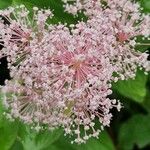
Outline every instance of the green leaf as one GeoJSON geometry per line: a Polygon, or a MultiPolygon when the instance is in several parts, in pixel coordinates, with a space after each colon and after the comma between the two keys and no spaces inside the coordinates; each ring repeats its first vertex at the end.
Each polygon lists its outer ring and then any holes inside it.
{"type": "Polygon", "coordinates": [[[121,126],[119,134],[119,145],[121,150],[131,150],[135,144],[140,148],[142,148],[149,144],[150,144],[150,115],[146,116],[142,115],[135,115],[121,126]]]}
{"type": "Polygon", "coordinates": [[[40,131],[39,133],[36,131],[29,129],[31,128],[23,125],[22,125],[19,131],[19,134],[20,140],[23,146],[24,150],[41,150],[45,149],[58,139],[61,134],[62,134],[62,130],[61,129],[57,129],[53,131],[43,130],[45,131],[40,131]]]}
{"type": "Polygon", "coordinates": [[[98,150],[115,150],[115,148],[112,142],[112,141],[107,133],[108,132],[102,132],[100,135],[99,139],[93,138],[87,141],[87,143],[83,145],[81,145],[81,148],[79,147],[80,150],[93,150],[91,149],[98,150]]]}
{"type": "Polygon", "coordinates": [[[141,5],[143,8],[143,12],[148,13],[150,13],[150,1],[148,0],[141,0],[141,5]]]}
{"type": "Polygon", "coordinates": [[[149,77],[145,75],[142,71],[138,71],[135,79],[134,80],[132,79],[127,80],[123,81],[118,81],[118,82],[113,84],[113,89],[118,91],[118,92],[124,96],[133,100],[137,102],[143,102],[146,95],[146,83],[148,78],[149,77]]]}
{"type": "MultiPolygon", "coordinates": [[[[100,135],[99,139],[93,138],[90,139],[84,144],[79,145],[75,144],[71,144],[71,140],[69,139],[66,138],[68,137],[61,136],[61,138],[52,145],[54,146],[53,149],[55,147],[56,150],[61,150],[62,148],[66,150],[115,150],[114,146],[112,142],[112,141],[107,133],[108,132],[102,132],[100,135]]],[[[51,147],[48,148],[51,149],[51,147]]]]}
{"type": "Polygon", "coordinates": [[[143,103],[143,107],[150,113],[150,73],[149,75],[149,79],[147,83],[147,93],[143,103]]]}
{"type": "Polygon", "coordinates": [[[4,9],[11,5],[12,4],[12,0],[0,0],[0,9],[4,9]]]}
{"type": "Polygon", "coordinates": [[[2,119],[1,117],[0,130],[0,150],[9,150],[13,144],[17,136],[18,128],[18,123],[17,121],[13,122],[8,121],[8,120],[3,117],[2,119]]]}
{"type": "Polygon", "coordinates": [[[65,12],[64,11],[62,0],[23,0],[25,1],[19,0],[13,0],[13,5],[17,5],[24,4],[27,8],[31,9],[34,6],[36,6],[40,8],[51,8],[49,9],[53,10],[54,16],[52,20],[51,18],[51,23],[56,23],[60,22],[65,23],[65,22],[70,24],[75,23],[80,19],[80,17],[76,17],[76,18],[72,15],[65,12]]]}
{"type": "Polygon", "coordinates": [[[41,131],[36,138],[36,143],[40,150],[42,150],[42,149],[47,147],[53,143],[59,138],[63,131],[60,129],[56,129],[53,131],[41,131]]]}
{"type": "Polygon", "coordinates": [[[17,140],[16,140],[12,147],[11,146],[10,150],[24,150],[23,147],[22,143],[17,140]]]}
{"type": "Polygon", "coordinates": [[[140,51],[140,52],[144,52],[149,49],[150,46],[149,45],[144,45],[144,44],[149,44],[149,40],[148,39],[143,39],[143,36],[138,36],[138,37],[136,37],[137,39],[136,41],[137,43],[141,43],[141,45],[136,45],[135,49],[138,51],[140,51]],[[143,44],[143,45],[142,45],[143,44]]]}

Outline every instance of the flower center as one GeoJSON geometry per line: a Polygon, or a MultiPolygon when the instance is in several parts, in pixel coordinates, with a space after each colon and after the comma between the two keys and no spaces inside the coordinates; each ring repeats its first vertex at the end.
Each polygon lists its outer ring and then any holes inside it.
{"type": "Polygon", "coordinates": [[[83,61],[78,60],[78,61],[73,62],[72,67],[72,68],[76,70],[81,68],[83,61]]]}
{"type": "Polygon", "coordinates": [[[71,67],[76,70],[81,68],[85,60],[85,56],[82,54],[74,56],[74,58],[72,60],[71,67]]]}
{"type": "Polygon", "coordinates": [[[129,36],[128,35],[128,34],[123,32],[119,32],[117,35],[117,37],[119,41],[119,42],[123,42],[127,40],[129,36]]]}

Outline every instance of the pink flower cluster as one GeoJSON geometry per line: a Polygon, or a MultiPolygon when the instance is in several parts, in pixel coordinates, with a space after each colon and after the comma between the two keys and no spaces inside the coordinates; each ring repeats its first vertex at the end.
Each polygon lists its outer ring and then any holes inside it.
{"type": "Polygon", "coordinates": [[[138,67],[145,68],[145,72],[150,71],[150,63],[147,59],[147,54],[135,50],[135,47],[141,43],[137,43],[138,35],[149,40],[150,30],[150,17],[141,13],[139,5],[128,0],[107,0],[102,3],[97,0],[77,0],[69,5],[66,0],[64,4],[66,11],[75,14],[82,11],[89,19],[85,22],[80,22],[67,26],[60,23],[57,25],[48,24],[47,20],[53,18],[53,13],[49,10],[38,9],[37,7],[33,7],[33,15],[30,14],[29,10],[23,5],[13,8],[11,7],[5,10],[0,11],[0,44],[4,47],[0,52],[0,57],[7,56],[8,63],[8,67],[10,71],[11,79],[0,89],[3,93],[3,102],[8,110],[5,114],[9,119],[19,118],[24,122],[28,124],[32,124],[36,130],[42,129],[46,126],[50,129],[54,129],[61,126],[65,129],[65,134],[74,135],[75,138],[73,142],[79,143],[83,143],[91,137],[98,137],[100,132],[105,126],[109,126],[112,115],[110,111],[113,108],[117,108],[120,112],[121,106],[119,101],[115,99],[112,100],[107,97],[112,94],[111,83],[135,77],[136,71],[138,67]]]}

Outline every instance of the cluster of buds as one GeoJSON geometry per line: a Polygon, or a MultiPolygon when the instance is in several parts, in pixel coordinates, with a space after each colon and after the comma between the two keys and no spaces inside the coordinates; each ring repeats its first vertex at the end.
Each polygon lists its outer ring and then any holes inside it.
{"type": "Polygon", "coordinates": [[[115,99],[109,99],[108,96],[112,94],[111,86],[112,82],[116,82],[119,80],[123,80],[135,77],[136,71],[138,67],[145,68],[145,72],[150,71],[150,63],[147,59],[147,54],[135,50],[136,45],[142,43],[137,43],[137,35],[149,39],[150,31],[150,19],[148,15],[143,15],[140,11],[140,6],[127,0],[109,0],[101,2],[97,0],[90,0],[86,1],[77,0],[68,4],[66,0],[64,5],[67,11],[74,14],[83,11],[88,18],[86,22],[80,22],[67,26],[60,23],[56,25],[48,24],[47,20],[53,18],[53,13],[49,10],[41,10],[36,7],[33,8],[33,13],[31,14],[24,5],[19,6],[15,8],[11,7],[5,10],[0,11],[0,44],[4,47],[0,52],[0,57],[7,57],[9,71],[10,69],[11,80],[5,82],[5,85],[0,89],[3,94],[3,103],[8,110],[4,114],[11,119],[18,118],[27,124],[33,125],[36,130],[47,128],[52,129],[63,127],[66,134],[74,136],[74,142],[79,143],[83,143],[91,137],[98,137],[101,131],[105,126],[109,126],[112,116],[111,109],[116,107],[119,112],[122,106],[119,101],[115,99]]]}

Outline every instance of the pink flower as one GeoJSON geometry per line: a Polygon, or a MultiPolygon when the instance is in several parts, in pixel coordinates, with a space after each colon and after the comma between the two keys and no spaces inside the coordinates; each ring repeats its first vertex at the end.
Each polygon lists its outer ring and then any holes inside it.
{"type": "Polygon", "coordinates": [[[46,22],[48,18],[53,16],[50,10],[38,10],[38,8],[33,8],[34,15],[32,20],[29,19],[29,12],[23,5],[16,8],[10,8],[0,12],[0,14],[11,24],[5,24],[2,18],[0,21],[0,42],[4,47],[0,54],[2,56],[7,56],[9,62],[9,66],[11,77],[11,81],[6,81],[6,85],[1,88],[4,94],[4,104],[8,109],[7,118],[19,118],[26,123],[31,124],[37,129],[43,128],[43,125],[47,125],[50,130],[61,126],[65,129],[65,134],[76,135],[76,139],[72,142],[83,143],[91,137],[98,137],[101,131],[105,126],[109,126],[112,117],[111,108],[117,108],[120,112],[121,106],[120,101],[108,99],[108,95],[112,94],[111,85],[112,81],[122,80],[135,77],[136,71],[138,67],[145,68],[145,71],[149,71],[150,62],[147,59],[147,54],[134,50],[137,44],[136,37],[141,35],[148,39],[149,33],[149,16],[141,14],[139,5],[126,0],[106,0],[103,4],[96,0],[92,0],[84,1],[76,0],[75,3],[69,4],[66,3],[66,11],[70,11],[75,14],[83,10],[85,14],[88,18],[86,22],[81,22],[67,26],[60,23],[57,25],[51,25],[46,22]],[[84,133],[81,133],[81,129],[84,129],[84,133]],[[99,122],[95,122],[96,118],[99,122]]]}
{"type": "Polygon", "coordinates": [[[45,31],[46,32],[44,27],[46,26],[46,21],[50,16],[50,19],[53,15],[50,10],[38,10],[38,8],[34,7],[33,9],[34,13],[33,18],[31,21],[29,18],[29,10],[23,5],[19,6],[15,7],[17,8],[9,7],[8,9],[1,11],[0,10],[0,14],[2,17],[0,20],[0,29],[1,27],[0,36],[0,44],[4,46],[4,48],[1,52],[1,55],[4,56],[6,55],[7,57],[9,53],[9,57],[10,56],[8,60],[15,64],[23,60],[30,51],[30,44],[38,41],[42,39],[42,33],[43,35],[45,31]]]}

